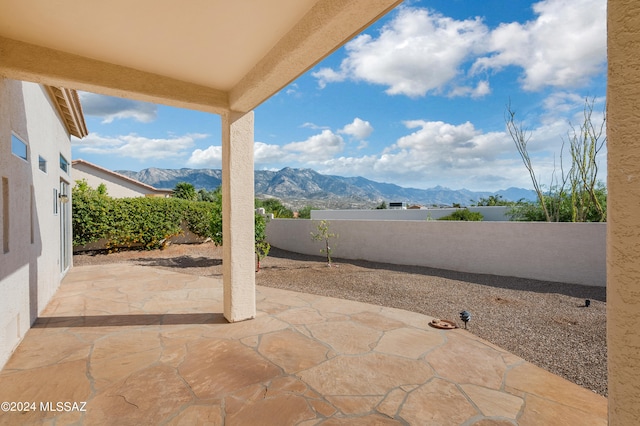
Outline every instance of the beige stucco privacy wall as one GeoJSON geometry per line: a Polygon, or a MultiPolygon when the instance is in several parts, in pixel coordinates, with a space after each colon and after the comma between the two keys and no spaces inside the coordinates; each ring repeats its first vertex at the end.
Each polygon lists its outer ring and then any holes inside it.
{"type": "MultiPolygon", "coordinates": [[[[396,264],[414,265],[468,272],[519,277],[595,286],[605,286],[606,279],[605,241],[607,224],[593,223],[484,222],[392,221],[334,220],[329,222],[331,232],[338,233],[338,238],[330,242],[335,258],[359,259],[396,264]]],[[[305,254],[321,255],[322,243],[311,240],[310,233],[316,232],[317,220],[273,219],[266,225],[269,244],[282,249],[305,254]]]]}
{"type": "Polygon", "coordinates": [[[56,192],[61,190],[61,182],[71,183],[71,178],[60,166],[60,154],[69,161],[71,156],[70,138],[50,94],[44,86],[0,78],[0,187],[0,299],[0,366],[2,366],[56,290],[66,269],[61,251],[61,220],[66,220],[67,228],[66,250],[69,255],[71,246],[70,215],[63,215],[63,209],[70,213],[70,203],[61,203],[56,192]],[[12,134],[27,145],[27,160],[12,154],[12,134]],[[46,171],[40,169],[41,164],[46,171]]]}

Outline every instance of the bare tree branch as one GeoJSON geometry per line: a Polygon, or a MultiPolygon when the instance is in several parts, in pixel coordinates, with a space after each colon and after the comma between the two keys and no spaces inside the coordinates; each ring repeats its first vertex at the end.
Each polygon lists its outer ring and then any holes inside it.
{"type": "Polygon", "coordinates": [[[551,221],[550,215],[546,205],[544,194],[539,184],[532,165],[527,149],[527,145],[531,137],[531,132],[525,129],[522,123],[516,123],[515,118],[515,111],[512,111],[510,101],[505,112],[505,120],[508,131],[525,166],[529,173],[540,203],[543,209],[547,223],[551,221]]]}

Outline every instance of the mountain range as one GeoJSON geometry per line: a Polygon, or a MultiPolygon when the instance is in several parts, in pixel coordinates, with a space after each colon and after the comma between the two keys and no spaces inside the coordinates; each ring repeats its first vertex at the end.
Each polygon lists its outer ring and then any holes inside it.
{"type": "MultiPolygon", "coordinates": [[[[290,208],[301,208],[308,205],[318,208],[372,208],[383,202],[404,202],[428,206],[435,205],[439,206],[455,204],[469,205],[481,198],[499,194],[504,200],[515,201],[522,199],[535,200],[536,196],[535,191],[519,188],[510,188],[494,192],[482,191],[472,191],[465,189],[454,190],[439,186],[427,189],[406,188],[393,184],[376,182],[362,177],[344,177],[321,174],[311,169],[297,169],[288,167],[278,171],[258,170],[254,172],[256,198],[276,197],[290,208]]],[[[218,169],[169,169],[149,168],[137,172],[122,170],[116,172],[157,188],[174,188],[179,182],[188,182],[198,189],[215,190],[221,183],[222,171],[218,169]]]]}

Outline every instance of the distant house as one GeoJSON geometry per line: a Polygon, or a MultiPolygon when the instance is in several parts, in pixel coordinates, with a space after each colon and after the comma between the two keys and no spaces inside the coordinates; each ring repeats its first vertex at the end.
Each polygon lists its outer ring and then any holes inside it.
{"type": "Polygon", "coordinates": [[[407,208],[407,203],[405,202],[390,202],[389,205],[389,209],[393,209],[406,210],[407,208]]]}
{"type": "Polygon", "coordinates": [[[0,240],[2,244],[0,248],[0,366],[2,366],[54,294],[72,263],[71,202],[71,135],[81,138],[88,135],[77,93],[68,89],[0,78],[0,240]]]}
{"type": "Polygon", "coordinates": [[[84,179],[93,188],[97,188],[101,183],[106,186],[108,195],[115,198],[144,197],[142,196],[165,197],[170,197],[173,191],[170,189],[157,189],[151,186],[81,159],[72,161],[73,177],[74,181],[84,179]]]}

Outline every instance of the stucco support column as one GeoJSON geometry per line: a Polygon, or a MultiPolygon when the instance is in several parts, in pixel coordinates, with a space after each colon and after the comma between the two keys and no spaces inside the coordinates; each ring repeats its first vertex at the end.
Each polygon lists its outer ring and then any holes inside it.
{"type": "Polygon", "coordinates": [[[240,113],[231,111],[222,115],[222,170],[223,234],[223,270],[224,316],[230,323],[254,318],[256,314],[255,301],[254,216],[254,179],[253,160],[254,138],[254,112],[240,113]]]}
{"type": "Polygon", "coordinates": [[[640,418],[640,184],[640,3],[636,0],[608,0],[608,84],[607,88],[608,186],[607,280],[607,335],[608,359],[609,425],[637,425],[640,418]]]}

